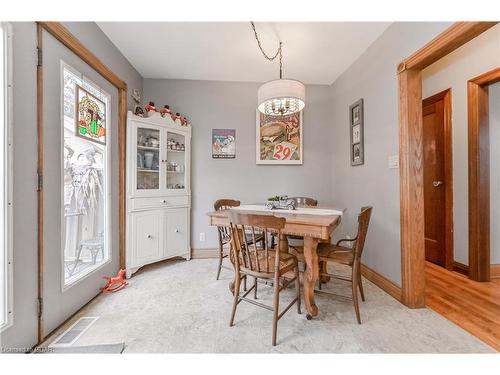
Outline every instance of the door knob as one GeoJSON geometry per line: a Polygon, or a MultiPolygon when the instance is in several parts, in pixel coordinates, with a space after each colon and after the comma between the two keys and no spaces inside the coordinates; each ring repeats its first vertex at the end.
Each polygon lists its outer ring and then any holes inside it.
{"type": "Polygon", "coordinates": [[[437,187],[444,184],[444,182],[442,181],[433,181],[433,186],[436,187],[437,187]]]}

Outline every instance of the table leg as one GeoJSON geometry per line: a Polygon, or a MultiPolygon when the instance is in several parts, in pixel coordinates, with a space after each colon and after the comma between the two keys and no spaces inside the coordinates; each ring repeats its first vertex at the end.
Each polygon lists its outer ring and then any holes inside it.
{"type": "Polygon", "coordinates": [[[288,253],[289,251],[288,236],[283,234],[281,234],[279,240],[280,252],[288,253]]]}
{"type": "Polygon", "coordinates": [[[314,301],[314,289],[319,276],[319,266],[317,252],[318,239],[310,237],[304,237],[304,256],[306,264],[306,268],[304,276],[303,287],[304,300],[307,311],[307,319],[311,319],[318,315],[318,309],[314,301]]]}
{"type": "MultiPolygon", "coordinates": [[[[324,273],[323,274],[328,272],[327,266],[327,262],[321,261],[320,260],[319,265],[320,273],[324,273]]],[[[326,283],[330,281],[332,279],[328,276],[320,276],[320,279],[322,283],[326,283]]],[[[321,240],[318,242],[323,243],[331,243],[331,236],[326,240],[321,240]]]]}

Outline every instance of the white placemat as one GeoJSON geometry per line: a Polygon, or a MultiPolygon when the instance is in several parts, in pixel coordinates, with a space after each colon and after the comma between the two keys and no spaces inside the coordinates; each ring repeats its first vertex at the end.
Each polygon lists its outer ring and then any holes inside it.
{"type": "Polygon", "coordinates": [[[313,208],[298,207],[294,210],[276,209],[272,210],[268,208],[263,205],[243,205],[236,207],[232,208],[233,210],[252,211],[273,212],[287,214],[285,213],[292,214],[299,214],[322,215],[334,215],[341,216],[343,215],[343,211],[331,209],[313,208]]]}

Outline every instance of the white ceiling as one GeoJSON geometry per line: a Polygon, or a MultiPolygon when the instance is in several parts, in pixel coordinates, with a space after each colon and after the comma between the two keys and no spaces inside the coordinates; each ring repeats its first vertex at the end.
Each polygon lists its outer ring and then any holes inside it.
{"type": "MultiPolygon", "coordinates": [[[[144,78],[167,78],[201,80],[264,82],[280,77],[278,61],[270,62],[264,58],[259,50],[249,22],[101,22],[97,24],[144,78]]],[[[383,33],[390,24],[386,22],[357,22],[267,23],[257,22],[256,27],[263,47],[268,54],[274,54],[277,48],[279,39],[283,41],[284,78],[293,78],[308,84],[331,84],[383,33]]]]}

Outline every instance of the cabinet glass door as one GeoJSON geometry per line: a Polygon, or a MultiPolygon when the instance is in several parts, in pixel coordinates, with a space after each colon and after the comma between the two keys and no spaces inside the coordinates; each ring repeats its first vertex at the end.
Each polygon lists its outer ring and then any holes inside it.
{"type": "Polygon", "coordinates": [[[184,135],[169,131],[167,134],[166,147],[167,153],[166,184],[167,190],[186,189],[186,141],[184,135]]]}
{"type": "Polygon", "coordinates": [[[137,146],[136,178],[137,190],[160,190],[160,166],[161,162],[160,147],[161,138],[160,135],[160,130],[143,127],[139,127],[137,130],[137,146]]]}

